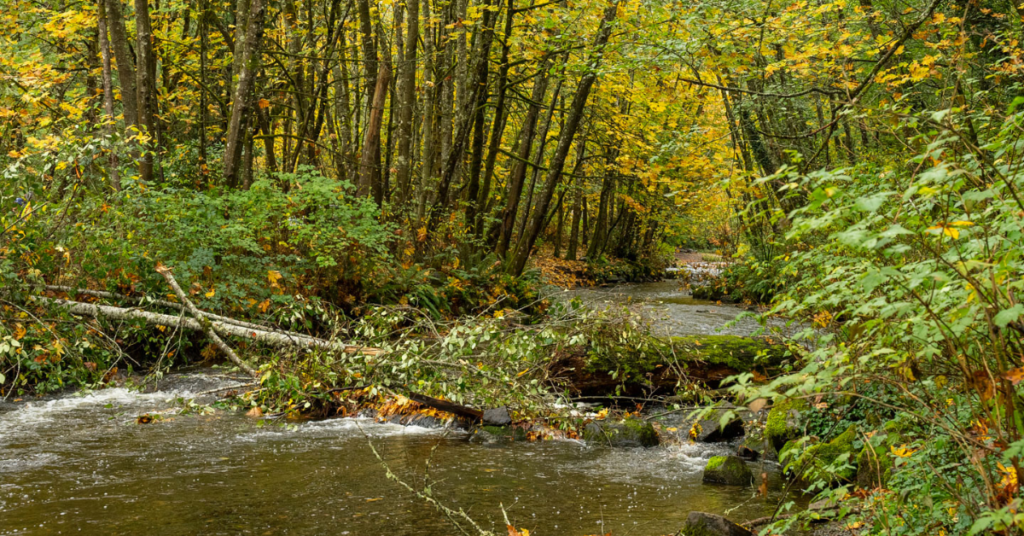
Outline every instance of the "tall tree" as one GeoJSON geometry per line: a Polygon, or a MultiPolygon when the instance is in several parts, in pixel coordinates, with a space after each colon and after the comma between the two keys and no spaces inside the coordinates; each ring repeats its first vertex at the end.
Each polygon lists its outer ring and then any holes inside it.
{"type": "Polygon", "coordinates": [[[236,48],[240,47],[239,66],[232,94],[230,117],[227,132],[227,139],[223,163],[224,177],[227,184],[232,187],[238,186],[240,164],[247,131],[244,127],[248,121],[254,104],[253,100],[256,77],[260,64],[260,50],[264,26],[265,8],[263,0],[239,0],[240,4],[250,3],[245,17],[236,27],[245,29],[236,41],[236,48]]]}

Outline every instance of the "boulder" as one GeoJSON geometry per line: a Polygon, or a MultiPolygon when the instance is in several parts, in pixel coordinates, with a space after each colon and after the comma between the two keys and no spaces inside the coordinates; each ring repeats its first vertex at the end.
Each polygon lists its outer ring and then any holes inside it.
{"type": "Polygon", "coordinates": [[[753,479],[753,473],[742,459],[736,456],[716,456],[709,459],[703,475],[703,482],[707,483],[731,485],[741,485],[746,486],[750,485],[753,479]]]}
{"type": "Polygon", "coordinates": [[[795,439],[801,435],[801,413],[807,411],[809,407],[805,400],[794,398],[786,398],[775,403],[769,412],[765,429],[765,437],[769,443],[776,451],[780,451],[788,441],[795,439]]]}
{"type": "Polygon", "coordinates": [[[640,419],[628,418],[619,423],[601,422],[597,421],[589,423],[583,430],[583,440],[597,444],[603,444],[614,447],[649,447],[656,446],[659,442],[658,435],[651,424],[640,419]]]}
{"type": "Polygon", "coordinates": [[[713,442],[724,442],[729,441],[744,435],[744,427],[742,419],[735,417],[727,421],[723,426],[721,423],[721,417],[724,411],[717,411],[713,413],[711,418],[702,420],[695,425],[693,429],[695,433],[692,439],[698,442],[710,443],[713,442]]]}
{"type": "Polygon", "coordinates": [[[797,475],[804,482],[811,484],[820,480],[836,485],[852,482],[856,477],[856,472],[853,443],[857,438],[855,425],[850,425],[847,430],[827,443],[819,443],[811,446],[795,457],[785,455],[788,451],[796,446],[796,441],[788,442],[780,452],[780,459],[786,464],[786,471],[792,473],[802,471],[797,475]]]}
{"type": "Polygon", "coordinates": [[[737,448],[737,456],[741,458],[749,461],[756,462],[760,457],[760,453],[756,450],[752,449],[745,445],[739,445],[737,448]]]}
{"type": "Polygon", "coordinates": [[[516,441],[524,441],[528,438],[526,430],[517,427],[484,425],[474,429],[469,438],[470,442],[490,444],[497,443],[510,443],[516,441]]]}
{"type": "Polygon", "coordinates": [[[511,417],[506,407],[502,407],[485,410],[483,413],[482,421],[484,425],[499,426],[506,426],[512,423],[511,417]]]}
{"type": "Polygon", "coordinates": [[[680,533],[685,536],[753,536],[752,532],[741,526],[736,524],[721,516],[702,512],[691,512],[688,516],[685,524],[680,533]]]}

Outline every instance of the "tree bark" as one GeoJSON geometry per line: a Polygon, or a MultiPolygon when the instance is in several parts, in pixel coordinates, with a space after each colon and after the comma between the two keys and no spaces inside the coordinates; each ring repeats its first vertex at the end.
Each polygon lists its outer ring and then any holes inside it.
{"type": "Polygon", "coordinates": [[[121,97],[126,131],[138,124],[138,106],[137,101],[136,78],[133,59],[130,53],[124,21],[123,9],[119,0],[105,0],[107,9],[106,11],[110,34],[111,45],[116,63],[116,69],[121,90],[121,97]]]}
{"type": "Polygon", "coordinates": [[[407,20],[405,40],[404,61],[399,75],[398,92],[398,119],[396,177],[399,205],[404,207],[410,202],[412,165],[411,157],[413,134],[413,115],[416,99],[416,69],[417,47],[419,36],[419,0],[407,0],[407,20]]]}
{"type": "Polygon", "coordinates": [[[156,59],[154,53],[154,40],[149,12],[148,0],[135,0],[136,46],[136,85],[139,120],[138,124],[143,129],[150,140],[143,152],[140,162],[140,180],[147,183],[153,179],[154,153],[157,147],[156,139],[158,135],[156,120],[157,113],[156,78],[156,59]]]}
{"type": "Polygon", "coordinates": [[[380,179],[381,128],[385,102],[390,76],[390,69],[385,62],[379,71],[367,125],[365,131],[363,147],[360,162],[360,173],[357,194],[364,197],[371,195],[379,205],[382,201],[383,190],[380,179]]]}
{"type": "MultiPolygon", "coordinates": [[[[264,26],[265,7],[262,0],[249,0],[251,4],[246,22],[238,27],[244,28],[244,41],[241,35],[238,40],[242,53],[232,95],[231,112],[227,133],[227,141],[223,163],[225,182],[231,187],[237,186],[243,147],[246,142],[245,138],[248,132],[245,127],[251,112],[256,76],[260,62],[260,49],[264,26]]],[[[238,0],[243,3],[248,0],[238,0]]]]}
{"type": "MultiPolygon", "coordinates": [[[[98,0],[98,36],[102,65],[103,108],[108,118],[108,123],[106,127],[106,132],[108,139],[112,139],[114,134],[114,124],[116,120],[112,83],[111,58],[110,45],[107,32],[107,20],[105,4],[104,0],[98,0]]],[[[116,151],[111,150],[109,161],[109,178],[115,191],[120,191],[121,187],[118,167],[119,163],[116,151]]]]}
{"type": "Polygon", "coordinates": [[[540,67],[541,72],[534,84],[531,94],[529,107],[519,134],[519,140],[515,163],[507,182],[506,203],[500,224],[499,239],[496,250],[499,257],[504,257],[508,250],[517,215],[527,169],[527,164],[532,147],[536,126],[546,91],[548,80],[547,70],[550,65],[549,58],[545,58],[540,67]]]}

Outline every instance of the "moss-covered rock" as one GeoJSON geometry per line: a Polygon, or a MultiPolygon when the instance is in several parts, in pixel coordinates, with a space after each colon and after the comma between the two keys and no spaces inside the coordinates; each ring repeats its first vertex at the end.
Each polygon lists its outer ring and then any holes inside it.
{"type": "MultiPolygon", "coordinates": [[[[797,458],[789,462],[786,467],[789,471],[798,472],[803,481],[811,483],[821,480],[832,484],[849,483],[855,479],[857,470],[855,465],[856,461],[853,444],[857,437],[855,425],[851,425],[847,430],[827,443],[821,443],[810,446],[797,458]]],[[[790,442],[787,446],[794,444],[790,442]]],[[[785,445],[783,451],[787,450],[785,445]]]]}
{"type": "Polygon", "coordinates": [[[753,478],[753,473],[743,460],[736,456],[716,456],[709,459],[703,475],[703,482],[708,483],[732,485],[750,485],[753,478]]]}
{"type": "Polygon", "coordinates": [[[643,420],[630,417],[618,423],[600,422],[592,422],[584,428],[583,437],[585,441],[617,447],[649,447],[656,446],[659,442],[658,436],[652,424],[643,420]]]}
{"type": "Polygon", "coordinates": [[[753,533],[747,529],[736,524],[723,517],[718,515],[700,512],[692,512],[688,515],[686,523],[680,533],[686,536],[752,536],[753,533]]]}
{"type": "Polygon", "coordinates": [[[794,398],[786,398],[776,402],[769,412],[766,423],[764,435],[768,442],[777,452],[781,452],[785,444],[801,435],[801,413],[808,410],[809,406],[804,399],[794,398]]]}
{"type": "Polygon", "coordinates": [[[525,441],[527,438],[527,431],[518,427],[502,426],[484,425],[473,430],[472,434],[469,438],[471,442],[480,443],[503,443],[517,441],[525,441]]]}

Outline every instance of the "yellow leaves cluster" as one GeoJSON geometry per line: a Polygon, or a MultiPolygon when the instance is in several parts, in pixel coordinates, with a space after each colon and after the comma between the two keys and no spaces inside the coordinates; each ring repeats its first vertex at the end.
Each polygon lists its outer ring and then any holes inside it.
{"type": "Polygon", "coordinates": [[[973,222],[960,220],[948,223],[942,222],[934,226],[929,227],[927,231],[933,234],[948,236],[953,239],[958,239],[960,235],[960,232],[958,228],[972,226],[973,222]]]}

